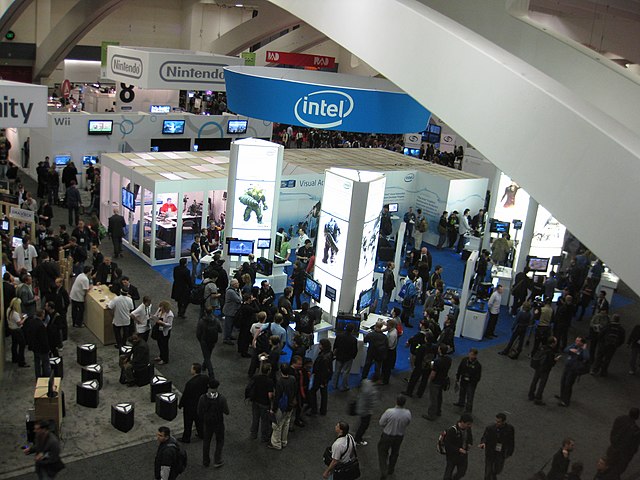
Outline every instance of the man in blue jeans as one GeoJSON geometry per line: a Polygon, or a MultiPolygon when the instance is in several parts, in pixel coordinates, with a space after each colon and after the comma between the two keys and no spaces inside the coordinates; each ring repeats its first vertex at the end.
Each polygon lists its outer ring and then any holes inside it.
{"type": "Polygon", "coordinates": [[[340,375],[343,376],[342,380],[341,391],[345,391],[349,389],[349,378],[353,362],[358,352],[357,338],[353,334],[355,328],[354,324],[349,323],[343,332],[337,334],[333,347],[333,351],[336,362],[336,367],[334,377],[334,389],[337,389],[340,375]]]}

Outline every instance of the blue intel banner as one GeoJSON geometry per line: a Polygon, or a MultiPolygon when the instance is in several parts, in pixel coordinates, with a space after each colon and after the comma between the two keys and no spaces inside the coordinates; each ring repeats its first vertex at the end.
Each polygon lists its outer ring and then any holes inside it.
{"type": "Polygon", "coordinates": [[[405,133],[420,132],[425,129],[430,117],[430,112],[412,98],[386,79],[313,71],[264,67],[240,67],[225,67],[225,75],[228,109],[238,114],[273,122],[303,126],[311,128],[356,132],[381,133],[405,133]]]}

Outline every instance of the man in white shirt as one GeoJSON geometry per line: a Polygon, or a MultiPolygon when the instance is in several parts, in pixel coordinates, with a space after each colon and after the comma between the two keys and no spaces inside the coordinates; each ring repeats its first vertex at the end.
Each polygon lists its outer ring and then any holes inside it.
{"type": "Polygon", "coordinates": [[[147,341],[148,339],[150,330],[149,321],[151,317],[151,298],[148,296],[144,296],[142,300],[142,304],[140,305],[131,312],[130,317],[134,322],[137,335],[147,341]]]}
{"type": "Polygon", "coordinates": [[[34,246],[30,244],[30,240],[27,236],[22,239],[22,244],[15,248],[13,253],[14,269],[19,273],[21,269],[25,268],[30,274],[36,266],[38,254],[34,246]]]}
{"type": "Polygon", "coordinates": [[[382,415],[379,421],[379,425],[384,428],[378,443],[378,450],[379,462],[381,473],[381,480],[394,473],[396,463],[398,459],[400,447],[404,437],[406,429],[410,423],[412,418],[411,413],[408,409],[404,408],[406,401],[406,397],[402,395],[398,395],[396,399],[396,403],[395,407],[387,409],[382,415]]]}
{"type": "Polygon", "coordinates": [[[129,329],[131,322],[131,313],[134,308],[133,301],[127,294],[128,292],[121,290],[118,296],[109,301],[107,307],[113,311],[113,327],[116,343],[115,348],[121,348],[125,343],[129,335],[129,329]]]}
{"type": "Polygon", "coordinates": [[[76,278],[69,294],[72,306],[72,322],[74,327],[84,327],[83,318],[84,314],[85,300],[86,295],[91,288],[91,281],[89,277],[92,267],[86,265],[83,269],[83,273],[79,274],[76,278]]]}
{"type": "Polygon", "coordinates": [[[470,210],[466,209],[463,213],[459,220],[458,229],[459,236],[458,243],[456,251],[459,253],[463,251],[466,241],[466,235],[470,232],[471,228],[469,222],[469,218],[470,210]]]}
{"type": "Polygon", "coordinates": [[[488,302],[489,318],[485,334],[485,338],[496,338],[495,331],[499,315],[502,298],[503,289],[502,285],[498,285],[491,295],[488,302]]]}

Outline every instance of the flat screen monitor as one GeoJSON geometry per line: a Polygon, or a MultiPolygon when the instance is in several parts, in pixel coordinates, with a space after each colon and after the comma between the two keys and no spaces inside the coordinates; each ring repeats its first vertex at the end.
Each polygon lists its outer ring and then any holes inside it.
{"type": "Polygon", "coordinates": [[[561,291],[557,291],[556,293],[555,291],[552,300],[553,303],[557,302],[562,295],[564,293],[561,291]]]}
{"type": "Polygon", "coordinates": [[[551,257],[551,261],[550,262],[551,266],[557,266],[561,265],[563,260],[563,256],[561,255],[557,256],[555,256],[551,257]]]}
{"type": "Polygon", "coordinates": [[[274,248],[276,255],[280,254],[282,244],[284,240],[284,234],[277,232],[275,235],[275,243],[274,248]]]}
{"type": "Polygon", "coordinates": [[[420,149],[411,148],[407,147],[404,147],[403,150],[403,154],[407,156],[410,156],[418,158],[420,155],[420,149]]]}
{"type": "Polygon", "coordinates": [[[320,302],[322,288],[321,284],[310,277],[307,277],[305,283],[304,291],[316,302],[320,302]]]}
{"type": "Polygon", "coordinates": [[[337,296],[337,292],[336,289],[326,284],[325,289],[325,297],[332,301],[336,301],[337,296]]]}
{"type": "Polygon", "coordinates": [[[22,245],[22,238],[18,236],[13,236],[12,239],[12,246],[13,248],[17,248],[18,246],[22,245]]]}
{"type": "Polygon", "coordinates": [[[527,264],[531,271],[536,272],[545,272],[548,270],[549,262],[549,258],[536,257],[532,256],[527,256],[527,264]]]}
{"type": "Polygon", "coordinates": [[[230,240],[228,244],[228,254],[238,256],[247,256],[253,253],[254,249],[254,240],[230,240]]]}
{"type": "Polygon", "coordinates": [[[248,120],[229,120],[227,124],[227,134],[243,134],[247,132],[248,124],[248,120]]]}
{"type": "Polygon", "coordinates": [[[185,120],[164,120],[163,123],[162,134],[174,134],[179,135],[184,134],[185,120]]]}
{"type": "Polygon", "coordinates": [[[510,226],[510,222],[505,222],[494,219],[490,219],[490,232],[493,233],[509,233],[510,226]]]}
{"type": "Polygon", "coordinates": [[[88,125],[88,135],[111,135],[113,130],[113,120],[89,120],[88,125]]]}
{"type": "Polygon", "coordinates": [[[99,161],[99,157],[96,155],[87,155],[83,156],[83,165],[85,166],[96,165],[99,161]]]}
{"type": "Polygon", "coordinates": [[[514,230],[518,230],[522,229],[523,223],[523,221],[521,220],[513,220],[512,222],[514,230]]]}
{"type": "Polygon", "coordinates": [[[342,332],[346,331],[347,325],[352,324],[354,325],[354,333],[359,332],[361,322],[360,317],[356,317],[349,315],[341,315],[339,314],[336,318],[335,328],[336,332],[342,332]]]}
{"type": "Polygon", "coordinates": [[[131,211],[134,211],[135,209],[134,193],[129,190],[128,189],[123,187],[121,196],[122,196],[121,200],[122,206],[126,208],[131,211]]]}
{"type": "Polygon", "coordinates": [[[171,106],[169,105],[150,105],[150,113],[155,114],[167,114],[171,112],[171,106]]]}
{"type": "Polygon", "coordinates": [[[151,152],[159,152],[159,146],[151,146],[150,149],[151,152]]]}
{"type": "Polygon", "coordinates": [[[194,152],[198,152],[199,148],[199,145],[198,144],[194,144],[193,146],[193,150],[194,152]]]}
{"type": "Polygon", "coordinates": [[[357,307],[357,312],[361,312],[372,304],[373,296],[373,288],[371,288],[362,292],[361,292],[358,300],[357,307]]]}
{"type": "Polygon", "coordinates": [[[260,249],[269,249],[271,246],[271,239],[269,238],[264,238],[262,239],[258,239],[257,242],[257,248],[260,249]]]}
{"type": "Polygon", "coordinates": [[[66,166],[71,160],[71,155],[57,155],[54,157],[55,165],[58,166],[66,166]]]}
{"type": "Polygon", "coordinates": [[[0,231],[4,232],[8,232],[10,227],[9,220],[7,219],[2,219],[0,222],[0,231]]]}
{"type": "Polygon", "coordinates": [[[394,213],[398,212],[399,206],[399,204],[397,203],[391,203],[387,206],[389,206],[389,211],[390,213],[394,213]]]}

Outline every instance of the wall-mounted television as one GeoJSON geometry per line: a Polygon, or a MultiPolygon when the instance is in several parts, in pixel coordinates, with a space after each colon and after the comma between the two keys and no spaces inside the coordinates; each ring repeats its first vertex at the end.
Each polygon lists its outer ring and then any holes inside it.
{"type": "Polygon", "coordinates": [[[122,206],[131,211],[135,211],[135,204],[134,193],[129,190],[128,189],[123,187],[122,190],[121,200],[122,206]]]}
{"type": "Polygon", "coordinates": [[[532,256],[527,256],[527,265],[531,271],[536,272],[547,272],[549,264],[549,258],[545,258],[532,256]]]}
{"type": "Polygon", "coordinates": [[[500,221],[496,219],[491,219],[490,222],[490,232],[493,233],[509,233],[510,227],[510,223],[508,222],[500,221]]]}
{"type": "Polygon", "coordinates": [[[171,106],[169,105],[150,105],[150,113],[155,114],[167,114],[171,112],[171,106]]]}
{"type": "Polygon", "coordinates": [[[54,162],[57,167],[66,166],[71,160],[71,155],[67,154],[63,154],[65,155],[56,155],[54,158],[54,162]]]}
{"type": "Polygon", "coordinates": [[[253,253],[254,249],[254,240],[230,240],[228,244],[228,254],[238,256],[247,256],[253,253]]]}
{"type": "Polygon", "coordinates": [[[357,307],[357,312],[361,312],[372,304],[373,296],[373,287],[360,293],[358,300],[357,307]]]}
{"type": "Polygon", "coordinates": [[[248,124],[248,120],[229,120],[227,124],[227,134],[243,134],[247,132],[248,124]]]}
{"type": "Polygon", "coordinates": [[[88,125],[88,135],[111,135],[113,130],[113,120],[89,120],[88,125]]]}
{"type": "Polygon", "coordinates": [[[163,123],[162,134],[184,134],[185,120],[164,120],[163,123]]]}
{"type": "Polygon", "coordinates": [[[398,212],[399,206],[399,204],[397,203],[390,203],[389,205],[388,203],[389,211],[390,213],[394,213],[398,212]]]}
{"type": "Polygon", "coordinates": [[[271,239],[269,238],[264,238],[262,239],[258,239],[257,242],[257,248],[260,249],[269,249],[271,245],[271,239]]]}
{"type": "Polygon", "coordinates": [[[304,292],[317,302],[320,302],[322,288],[321,284],[310,277],[307,277],[305,283],[304,292]]]}
{"type": "Polygon", "coordinates": [[[325,289],[325,297],[332,301],[336,301],[337,296],[337,292],[336,289],[326,284],[325,289]]]}
{"type": "Polygon", "coordinates": [[[100,162],[99,161],[99,157],[96,155],[84,155],[83,158],[83,164],[84,166],[95,165],[100,162]]]}

